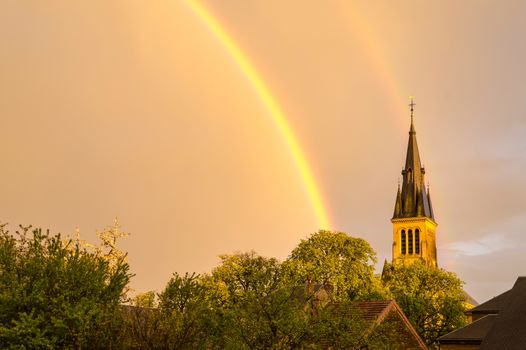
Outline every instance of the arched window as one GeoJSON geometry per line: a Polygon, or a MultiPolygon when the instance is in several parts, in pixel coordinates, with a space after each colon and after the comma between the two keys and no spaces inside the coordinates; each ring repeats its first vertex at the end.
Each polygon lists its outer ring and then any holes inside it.
{"type": "Polygon", "coordinates": [[[404,255],[406,254],[406,235],[405,230],[402,230],[401,235],[401,254],[404,255]]]}
{"type": "Polygon", "coordinates": [[[413,254],[413,233],[411,229],[409,230],[408,231],[408,254],[413,254]]]}
{"type": "Polygon", "coordinates": [[[419,229],[416,229],[415,232],[415,252],[416,254],[420,254],[420,244],[419,229]]]}

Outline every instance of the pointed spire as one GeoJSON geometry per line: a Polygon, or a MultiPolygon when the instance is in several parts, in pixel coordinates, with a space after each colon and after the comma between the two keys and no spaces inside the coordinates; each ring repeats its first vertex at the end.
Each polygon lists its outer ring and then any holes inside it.
{"type": "Polygon", "coordinates": [[[421,166],[419,154],[418,147],[416,139],[416,133],[414,125],[414,106],[416,105],[414,102],[413,97],[410,97],[410,110],[411,120],[407,153],[405,170],[412,169],[415,176],[417,171],[419,172],[422,167],[421,166]]]}
{"type": "Polygon", "coordinates": [[[400,217],[402,213],[402,204],[400,186],[400,180],[398,183],[398,189],[397,194],[394,211],[393,218],[400,217]]]}
{"type": "Polygon", "coordinates": [[[430,218],[434,220],[434,215],[432,205],[429,188],[430,186],[428,182],[427,189],[427,200],[429,207],[429,212],[430,218]]]}
{"type": "Polygon", "coordinates": [[[393,265],[388,263],[387,259],[384,259],[384,263],[381,276],[382,280],[388,280],[391,276],[391,274],[393,270],[393,265]]]}
{"type": "Polygon", "coordinates": [[[398,190],[395,206],[394,218],[407,217],[417,217],[424,216],[433,219],[429,201],[424,182],[425,169],[422,167],[419,153],[414,124],[414,108],[415,104],[413,98],[411,97],[409,106],[411,119],[405,166],[402,172],[403,178],[401,192],[398,190]],[[396,211],[399,205],[400,210],[396,211]]]}

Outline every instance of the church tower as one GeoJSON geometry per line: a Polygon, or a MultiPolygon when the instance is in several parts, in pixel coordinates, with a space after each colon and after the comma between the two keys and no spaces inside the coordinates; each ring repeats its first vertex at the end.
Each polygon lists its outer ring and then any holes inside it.
{"type": "Polygon", "coordinates": [[[426,190],[424,179],[425,170],[421,165],[413,119],[414,103],[411,99],[411,121],[405,167],[402,171],[403,180],[401,189],[399,184],[392,221],[393,226],[393,235],[392,258],[393,262],[398,261],[408,264],[421,259],[428,265],[437,266],[436,239],[436,229],[437,225],[435,221],[428,187],[426,190]]]}

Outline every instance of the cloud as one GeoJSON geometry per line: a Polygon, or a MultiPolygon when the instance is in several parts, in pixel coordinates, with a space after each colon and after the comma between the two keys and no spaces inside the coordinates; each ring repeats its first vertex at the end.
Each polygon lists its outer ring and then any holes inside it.
{"type": "Polygon", "coordinates": [[[448,250],[455,254],[467,256],[478,256],[491,254],[500,251],[510,249],[517,247],[517,243],[507,238],[503,234],[493,234],[487,235],[477,239],[471,240],[453,242],[445,246],[443,249],[448,250]]]}
{"type": "Polygon", "coordinates": [[[438,250],[454,258],[481,256],[492,254],[503,251],[522,251],[526,245],[526,243],[522,243],[523,231],[521,228],[526,219],[526,212],[522,211],[509,218],[501,221],[493,225],[486,234],[482,234],[477,238],[451,242],[437,248],[438,250]]]}

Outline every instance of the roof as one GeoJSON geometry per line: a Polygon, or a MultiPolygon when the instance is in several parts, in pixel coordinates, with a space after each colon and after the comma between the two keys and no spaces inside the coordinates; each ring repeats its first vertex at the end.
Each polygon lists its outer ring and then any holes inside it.
{"type": "Polygon", "coordinates": [[[428,217],[434,221],[434,216],[432,208],[430,195],[426,190],[424,179],[425,170],[421,164],[416,136],[416,132],[414,127],[412,114],[411,121],[406,159],[405,167],[402,171],[403,179],[401,191],[399,187],[395,204],[393,219],[413,217],[428,217]]]}
{"type": "MultiPolygon", "coordinates": [[[[377,300],[375,301],[357,301],[352,303],[351,310],[357,310],[359,318],[371,323],[371,327],[367,332],[372,331],[375,324],[377,325],[395,320],[403,325],[404,332],[400,333],[405,336],[403,343],[412,344],[410,348],[427,349],[425,344],[420,337],[395,300],[377,300]]],[[[340,303],[332,301],[329,305],[335,313],[340,313],[343,311],[340,307],[340,303]]],[[[320,289],[316,287],[319,285],[313,285],[313,290],[323,291],[323,284],[320,289]]],[[[301,296],[302,292],[295,292],[294,294],[301,296]]],[[[299,286],[296,286],[295,291],[299,291],[299,286]]]]}
{"type": "Polygon", "coordinates": [[[369,321],[376,321],[384,318],[386,313],[390,311],[394,302],[393,300],[382,300],[380,301],[363,301],[355,303],[357,307],[362,313],[362,318],[369,321]]]}
{"type": "Polygon", "coordinates": [[[480,350],[484,350],[493,349],[522,350],[526,341],[526,277],[519,277],[514,284],[513,288],[481,304],[467,312],[467,314],[485,314],[487,315],[475,321],[467,326],[439,338],[440,344],[481,344],[480,350]]]}
{"type": "Polygon", "coordinates": [[[481,344],[482,340],[485,338],[489,331],[492,327],[497,317],[494,313],[483,317],[466,326],[449,333],[443,336],[438,338],[440,344],[445,344],[452,343],[456,344],[460,343],[469,344],[481,344]]]}
{"type": "Polygon", "coordinates": [[[479,313],[487,314],[492,313],[497,313],[504,308],[508,301],[508,297],[510,296],[512,289],[511,289],[475,307],[467,312],[468,314],[479,313]]]}
{"type": "Polygon", "coordinates": [[[400,321],[404,324],[407,331],[414,336],[414,345],[418,344],[421,349],[428,349],[420,337],[395,300],[381,300],[379,301],[364,301],[356,302],[356,306],[362,313],[361,317],[366,320],[372,322],[381,323],[389,317],[394,315],[398,317],[400,321]]]}
{"type": "Polygon", "coordinates": [[[484,339],[480,348],[481,350],[486,349],[505,349],[509,350],[520,349],[524,349],[526,342],[526,277],[519,277],[507,297],[503,309],[499,312],[494,325],[484,339]]]}

